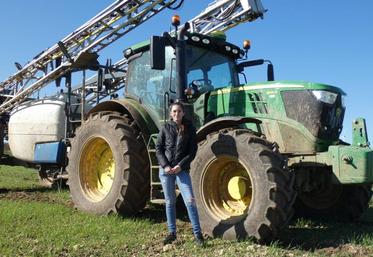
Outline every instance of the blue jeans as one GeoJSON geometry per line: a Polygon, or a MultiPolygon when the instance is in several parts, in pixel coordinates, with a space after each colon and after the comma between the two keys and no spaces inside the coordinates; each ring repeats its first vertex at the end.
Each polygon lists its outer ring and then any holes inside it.
{"type": "Polygon", "coordinates": [[[186,207],[187,209],[188,215],[191,222],[194,235],[200,234],[201,230],[199,220],[198,213],[192,189],[191,179],[189,173],[185,171],[181,171],[176,174],[169,174],[165,173],[163,169],[160,169],[159,175],[162,186],[164,193],[166,204],[166,213],[168,229],[170,233],[176,233],[176,201],[175,182],[176,182],[180,191],[186,207]]]}

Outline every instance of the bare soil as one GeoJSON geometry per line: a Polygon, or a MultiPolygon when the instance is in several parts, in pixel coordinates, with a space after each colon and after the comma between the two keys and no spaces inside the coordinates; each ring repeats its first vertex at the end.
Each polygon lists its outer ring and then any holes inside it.
{"type": "Polygon", "coordinates": [[[19,201],[21,200],[26,201],[31,201],[49,203],[61,204],[69,207],[73,207],[73,204],[71,200],[68,200],[60,199],[53,194],[48,194],[48,192],[51,192],[55,190],[44,188],[40,188],[25,190],[11,190],[0,188],[0,200],[4,199],[8,200],[19,201]]]}

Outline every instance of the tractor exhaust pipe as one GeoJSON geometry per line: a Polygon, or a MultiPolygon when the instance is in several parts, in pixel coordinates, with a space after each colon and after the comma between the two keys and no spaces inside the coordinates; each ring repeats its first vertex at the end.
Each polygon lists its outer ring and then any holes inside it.
{"type": "Polygon", "coordinates": [[[178,101],[184,102],[188,99],[186,99],[185,90],[187,87],[187,83],[186,62],[186,55],[185,51],[186,47],[186,43],[184,37],[186,33],[190,27],[190,24],[187,22],[180,31],[177,36],[176,49],[175,48],[176,56],[176,70],[177,78],[176,97],[178,101]]]}

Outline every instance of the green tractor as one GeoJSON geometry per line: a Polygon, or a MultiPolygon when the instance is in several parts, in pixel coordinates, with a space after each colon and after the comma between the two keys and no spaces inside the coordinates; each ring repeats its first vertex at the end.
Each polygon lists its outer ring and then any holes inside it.
{"type": "Polygon", "coordinates": [[[314,216],[345,220],[355,220],[367,209],[371,196],[370,188],[373,181],[373,152],[369,147],[364,119],[357,119],[353,124],[353,142],[351,146],[339,140],[345,111],[344,100],[345,93],[339,88],[327,85],[293,81],[274,81],[272,64],[265,60],[242,61],[245,51],[227,42],[222,35],[204,35],[187,32],[189,26],[184,26],[175,37],[168,34],[134,46],[123,52],[128,61],[125,98],[102,102],[89,111],[87,118],[77,130],[68,153],[69,163],[67,168],[72,199],[78,209],[97,214],[118,213],[132,215],[143,209],[147,202],[160,202],[163,198],[161,186],[158,177],[159,167],[156,159],[154,146],[160,126],[169,118],[168,105],[177,100],[184,102],[189,116],[197,128],[199,149],[190,169],[203,232],[209,236],[231,239],[255,238],[260,241],[267,241],[276,237],[282,227],[286,226],[295,211],[299,215],[310,217],[314,216]],[[246,67],[268,63],[268,81],[248,85],[243,75],[244,83],[240,82],[239,76],[246,67]]]}

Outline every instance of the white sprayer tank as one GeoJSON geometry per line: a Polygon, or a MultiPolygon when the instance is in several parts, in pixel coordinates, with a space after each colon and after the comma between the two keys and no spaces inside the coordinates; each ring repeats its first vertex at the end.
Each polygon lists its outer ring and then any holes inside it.
{"type": "MultiPolygon", "coordinates": [[[[63,139],[65,134],[66,115],[65,114],[65,102],[66,100],[64,95],[58,95],[60,96],[49,97],[44,99],[28,101],[13,109],[8,124],[8,139],[11,152],[13,156],[24,161],[33,162],[34,158],[34,152],[35,144],[43,142],[59,141],[63,139]]],[[[76,97],[72,96],[72,103],[76,101],[76,97]]]]}

